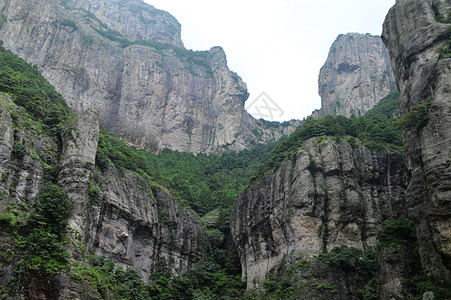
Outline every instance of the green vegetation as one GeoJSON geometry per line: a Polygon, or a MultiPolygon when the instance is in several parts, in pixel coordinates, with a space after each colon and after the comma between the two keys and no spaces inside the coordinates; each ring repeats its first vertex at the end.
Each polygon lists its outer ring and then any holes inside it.
{"type": "Polygon", "coordinates": [[[239,257],[230,250],[216,250],[205,260],[199,263],[190,270],[181,276],[169,280],[167,271],[163,265],[161,269],[152,275],[153,283],[150,284],[149,288],[152,299],[242,299],[245,291],[245,285],[241,280],[240,276],[241,270],[235,266],[239,263],[239,257]]]}
{"type": "Polygon", "coordinates": [[[420,133],[422,129],[426,126],[429,120],[429,109],[431,105],[431,101],[428,101],[421,104],[412,107],[410,112],[406,114],[404,118],[400,119],[399,125],[405,129],[413,131],[417,133],[420,133]]]}
{"type": "Polygon", "coordinates": [[[389,94],[378,102],[378,104],[365,114],[365,117],[371,118],[394,119],[399,113],[398,100],[400,96],[399,91],[394,91],[389,94]]]}
{"type": "Polygon", "coordinates": [[[391,245],[395,245],[404,244],[407,246],[411,247],[417,243],[417,238],[413,228],[415,228],[413,222],[409,219],[404,218],[400,218],[392,221],[389,220],[384,223],[384,225],[377,235],[378,242],[380,247],[386,247],[391,245]]]}
{"type": "Polygon", "coordinates": [[[77,24],[72,20],[68,19],[66,19],[62,21],[61,20],[60,25],[65,26],[71,27],[73,30],[77,30],[78,28],[77,24]]]}
{"type": "MultiPolygon", "coordinates": [[[[238,153],[228,152],[218,155],[192,154],[166,150],[157,155],[131,147],[110,132],[102,130],[100,135],[96,163],[101,173],[112,163],[120,172],[131,171],[152,183],[150,188],[154,191],[164,187],[168,188],[182,206],[191,208],[203,216],[215,210],[214,214],[206,216],[214,223],[207,231],[212,240],[225,236],[225,241],[215,249],[209,248],[207,258],[180,277],[172,278],[166,261],[160,261],[159,268],[151,275],[150,284],[144,284],[136,272],[115,266],[110,260],[90,254],[69,268],[68,255],[64,248],[67,242],[66,231],[72,205],[63,190],[56,183],[58,168],[56,151],[49,154],[52,160],[49,164],[41,161],[45,171],[44,185],[33,205],[18,199],[11,201],[0,215],[0,227],[13,238],[15,248],[0,252],[0,260],[16,265],[15,275],[9,287],[1,288],[1,292],[15,291],[20,287],[40,290],[50,298],[54,298],[53,276],[64,270],[77,282],[90,282],[100,298],[135,299],[281,299],[296,296],[300,289],[306,288],[331,297],[338,292],[334,283],[298,280],[300,275],[308,271],[309,264],[301,259],[280,277],[270,276],[264,283],[265,292],[261,294],[247,293],[240,277],[241,272],[238,254],[230,243],[229,220],[233,202],[252,180],[276,168],[284,161],[291,159],[308,138],[331,136],[338,140],[347,139],[355,146],[355,139],[374,150],[388,149],[398,151],[402,149],[400,126],[418,132],[427,124],[430,101],[417,106],[400,121],[393,118],[397,110],[396,101],[400,94],[393,93],[381,101],[373,110],[360,118],[328,117],[318,120],[309,119],[289,138],[280,144],[256,145],[254,149],[238,153]]],[[[387,222],[379,232],[377,249],[360,250],[343,246],[322,255],[317,259],[330,268],[351,277],[357,285],[359,298],[378,299],[376,257],[389,247],[407,251],[406,262],[410,267],[405,270],[403,282],[407,294],[419,299],[425,291],[434,291],[436,299],[449,299],[451,291],[450,283],[431,283],[422,271],[419,262],[416,237],[411,220],[402,218],[387,222]]],[[[6,93],[21,109],[9,109],[16,131],[34,127],[57,142],[60,138],[60,130],[71,116],[69,109],[62,98],[36,69],[0,46],[0,92],[6,93]]],[[[209,68],[206,62],[207,52],[196,52],[148,41],[135,41],[133,43],[153,47],[159,51],[172,51],[183,61],[209,68]]],[[[27,155],[40,156],[23,140],[16,139],[12,151],[12,160],[21,161],[27,155]]],[[[131,43],[99,21],[99,34],[126,47],[131,43]]],[[[99,201],[99,191],[94,183],[89,182],[89,201],[99,201]]],[[[59,25],[78,28],[72,20],[62,20],[59,25]]],[[[308,167],[314,173],[320,168],[313,158],[308,167]]],[[[12,176],[9,171],[2,174],[1,181],[8,182],[12,176]]],[[[274,123],[263,121],[269,127],[280,126],[274,123]]],[[[11,195],[17,195],[12,185],[9,191],[11,195]]]]}
{"type": "Polygon", "coordinates": [[[154,181],[168,188],[183,206],[193,208],[198,214],[202,215],[214,209],[219,208],[223,211],[230,211],[234,201],[238,195],[247,185],[250,179],[268,158],[271,151],[277,144],[256,145],[254,149],[240,152],[225,152],[220,155],[212,155],[185,153],[176,151],[164,150],[158,155],[142,150],[138,150],[129,146],[124,141],[120,140],[112,133],[102,129],[100,136],[96,160],[96,165],[101,169],[106,168],[111,161],[119,170],[128,169],[142,175],[149,176],[154,181]]]}
{"type": "MultiPolygon", "coordinates": [[[[275,121],[270,121],[260,118],[259,121],[264,124],[267,128],[276,128],[280,126],[283,127],[289,127],[291,123],[290,121],[285,121],[281,122],[275,121]]],[[[292,121],[294,121],[293,119],[292,121]]]]}
{"type": "Polygon", "coordinates": [[[445,300],[451,298],[451,283],[447,282],[443,282],[435,283],[430,281],[427,277],[425,272],[422,268],[419,255],[418,242],[413,222],[409,219],[401,217],[395,220],[389,220],[385,222],[383,227],[379,231],[377,235],[378,243],[378,254],[382,253],[383,249],[390,248],[394,248],[405,266],[402,272],[402,283],[404,287],[404,291],[409,298],[417,300],[422,299],[423,294],[428,291],[433,291],[435,300],[445,300]]]}
{"type": "Polygon", "coordinates": [[[376,260],[377,254],[375,249],[369,248],[364,251],[355,248],[344,246],[336,247],[330,252],[321,254],[318,259],[333,269],[339,270],[352,277],[356,284],[358,289],[359,298],[370,300],[371,299],[379,299],[377,288],[377,280],[376,282],[377,271],[376,260]]]}
{"type": "Polygon", "coordinates": [[[110,299],[114,294],[114,299],[149,299],[149,294],[144,283],[141,280],[137,273],[131,269],[125,270],[121,267],[117,267],[112,261],[103,257],[95,255],[88,255],[83,261],[74,267],[73,271],[70,275],[75,282],[81,282],[85,281],[90,283],[95,291],[99,294],[96,296],[102,299],[110,299]]]}
{"type": "Polygon", "coordinates": [[[240,277],[241,270],[234,267],[239,263],[237,255],[224,250],[216,250],[205,260],[199,263],[182,276],[173,278],[165,260],[159,262],[155,271],[151,276],[151,283],[145,285],[134,270],[117,267],[111,260],[95,255],[88,255],[83,262],[75,266],[70,276],[75,282],[89,281],[100,298],[104,299],[113,297],[117,299],[240,299],[245,291],[245,287],[240,277]]]}
{"type": "Polygon", "coordinates": [[[44,78],[40,73],[36,66],[32,67],[25,61],[4,48],[0,45],[0,92],[7,93],[17,105],[23,107],[32,117],[37,123],[42,123],[45,131],[49,132],[52,137],[58,137],[63,124],[70,117],[71,113],[63,98],[44,78]]]}
{"type": "Polygon", "coordinates": [[[15,190],[17,171],[14,167],[2,174],[2,182],[7,184],[8,180],[13,180],[13,184],[9,186],[10,202],[0,215],[0,225],[4,233],[12,238],[10,253],[7,261],[15,266],[14,276],[8,286],[2,289],[3,293],[16,294],[18,289],[22,289],[29,299],[33,297],[30,293],[39,291],[51,298],[54,297],[55,287],[50,279],[55,275],[67,268],[67,261],[68,255],[65,249],[67,220],[71,212],[71,205],[64,191],[56,183],[57,158],[54,147],[60,146],[60,130],[70,117],[71,113],[64,100],[44,78],[36,68],[0,46],[0,92],[4,95],[10,97],[16,105],[8,103],[2,99],[1,105],[10,113],[13,123],[15,137],[12,152],[12,159],[21,162],[26,154],[41,161],[44,170],[43,185],[33,205],[21,197],[15,190]],[[39,149],[40,154],[36,153],[35,144],[37,139],[48,140],[39,149]],[[40,155],[44,155],[47,159],[41,159],[40,155]]]}
{"type": "Polygon", "coordinates": [[[32,272],[41,277],[56,275],[61,270],[67,266],[67,259],[68,255],[64,248],[66,230],[68,223],[68,219],[71,214],[71,204],[63,190],[57,185],[50,184],[44,187],[38,195],[36,204],[28,219],[27,223],[18,239],[19,247],[24,254],[20,263],[21,270],[30,273],[32,272]]]}
{"type": "Polygon", "coordinates": [[[432,5],[432,8],[435,15],[436,21],[442,23],[451,23],[451,8],[448,12],[446,17],[445,15],[440,13],[438,8],[434,2],[432,5]]]}
{"type": "Polygon", "coordinates": [[[389,95],[378,105],[364,116],[347,118],[342,116],[327,116],[318,120],[309,117],[289,138],[284,141],[271,153],[271,157],[265,164],[260,171],[260,176],[270,171],[278,168],[282,162],[293,158],[304,142],[313,137],[320,137],[331,136],[338,139],[348,137],[354,138],[359,140],[366,146],[371,149],[378,151],[386,149],[394,151],[401,151],[403,144],[401,132],[397,120],[391,117],[397,109],[396,104],[399,94],[395,93],[389,95]]]}
{"type": "Polygon", "coordinates": [[[68,254],[64,248],[66,241],[66,230],[71,210],[71,204],[65,193],[58,185],[48,184],[39,193],[36,203],[31,209],[23,203],[11,202],[7,210],[0,215],[0,225],[2,229],[11,233],[14,238],[14,244],[15,250],[10,249],[9,261],[14,262],[17,267],[13,278],[8,287],[5,287],[4,292],[13,294],[19,287],[32,293],[34,288],[50,296],[55,289],[50,278],[68,267],[68,254]]]}

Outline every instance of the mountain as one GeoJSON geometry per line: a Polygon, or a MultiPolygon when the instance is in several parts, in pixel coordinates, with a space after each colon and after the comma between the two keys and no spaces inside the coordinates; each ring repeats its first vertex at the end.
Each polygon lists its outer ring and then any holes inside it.
{"type": "MultiPolygon", "coordinates": [[[[7,299],[441,299],[450,299],[450,174],[451,4],[448,0],[398,0],[386,17],[382,39],[387,46],[398,90],[388,94],[362,116],[325,115],[308,118],[293,132],[296,122],[281,123],[255,120],[242,109],[247,93],[243,81],[227,68],[225,54],[218,46],[205,53],[185,50],[180,39],[180,25],[173,17],[138,0],[0,1],[0,37],[11,51],[0,45],[0,297],[7,299]],[[288,138],[267,143],[291,132],[288,138]],[[30,65],[14,52],[36,64],[30,65]]],[[[349,63],[330,69],[335,79],[351,82],[368,66],[383,66],[382,59],[373,64],[356,65],[366,51],[348,50],[349,63]]],[[[354,40],[368,39],[367,45],[380,44],[373,36],[342,35],[335,46],[355,47],[354,40]]],[[[359,97],[349,107],[369,109],[359,97]]]]}
{"type": "Polygon", "coordinates": [[[171,276],[182,274],[205,256],[206,233],[199,219],[193,211],[182,207],[167,189],[142,174],[125,169],[107,159],[101,167],[96,161],[100,133],[98,111],[89,110],[79,116],[73,116],[64,100],[36,69],[1,47],[0,52],[0,88],[3,92],[0,96],[0,170],[2,179],[0,183],[1,269],[0,279],[2,294],[21,295],[28,299],[71,299],[75,298],[94,299],[105,297],[104,291],[96,287],[92,277],[93,267],[109,258],[110,273],[120,266],[128,268],[127,276],[148,281],[150,275],[163,265],[171,276]]]}
{"type": "Polygon", "coordinates": [[[100,124],[133,145],[156,152],[164,148],[187,152],[202,153],[218,152],[222,149],[243,150],[256,143],[273,141],[292,132],[299,123],[295,122],[289,126],[268,126],[249,115],[243,107],[248,97],[246,85],[239,76],[228,69],[225,52],[219,47],[214,47],[208,51],[193,51],[185,49],[180,38],[182,26],[169,14],[137,0],[120,1],[116,0],[83,1],[73,0],[54,1],[50,0],[22,0],[14,3],[2,0],[0,4],[2,15],[0,30],[0,37],[5,47],[39,68],[46,79],[63,95],[71,109],[80,114],[91,108],[100,111],[100,124]]]}
{"type": "Polygon", "coordinates": [[[450,179],[450,111],[451,71],[450,1],[398,0],[386,17],[382,38],[389,51],[383,47],[379,37],[351,35],[340,36],[332,48],[328,61],[321,71],[320,88],[323,98],[323,111],[327,114],[360,114],[378,101],[380,96],[374,97],[376,88],[388,94],[393,88],[388,72],[388,53],[399,93],[390,94],[362,117],[327,116],[319,119],[309,118],[286,140],[277,147],[261,172],[237,200],[232,214],[231,231],[240,256],[243,277],[249,290],[261,290],[266,298],[297,299],[301,294],[304,299],[447,299],[451,296],[450,285],[450,179]],[[367,66],[379,66],[380,73],[371,80],[370,73],[363,73],[362,57],[368,58],[367,66]],[[352,87],[360,88],[356,102],[341,102],[338,91],[349,92],[349,99],[353,99],[352,87]],[[367,41],[365,45],[377,45],[378,57],[356,46],[359,39],[367,41]],[[359,106],[366,96],[370,96],[369,106],[359,106]]]}
{"type": "Polygon", "coordinates": [[[327,115],[360,116],[364,114],[377,104],[379,100],[383,98],[396,89],[390,65],[390,59],[387,50],[380,37],[367,34],[350,33],[343,35],[339,35],[331,47],[326,61],[320,71],[318,82],[321,99],[321,110],[314,112],[314,117],[322,117],[327,115]]]}
{"type": "Polygon", "coordinates": [[[419,251],[422,263],[429,277],[436,282],[451,282],[451,237],[450,233],[451,223],[451,167],[449,158],[451,153],[451,133],[449,125],[451,121],[450,111],[451,105],[451,1],[415,1],[398,0],[396,4],[389,12],[384,23],[383,39],[389,50],[396,80],[400,93],[399,103],[401,116],[404,118],[403,131],[406,147],[409,182],[407,189],[407,207],[409,215],[415,222],[419,243],[419,251]]]}
{"type": "MultiPolygon", "coordinates": [[[[270,292],[276,291],[267,288],[267,282],[277,278],[284,278],[291,291],[286,294],[274,293],[274,297],[291,298],[300,293],[307,295],[306,299],[324,298],[343,299],[358,299],[363,296],[361,289],[370,288],[369,282],[375,283],[375,274],[358,274],[354,261],[359,261],[379,246],[378,236],[386,221],[405,218],[405,190],[407,177],[403,155],[400,151],[401,137],[394,120],[381,114],[351,119],[329,116],[319,120],[309,119],[294,133],[275,149],[273,160],[269,161],[260,178],[250,185],[236,201],[232,216],[231,230],[240,255],[243,273],[248,289],[265,289],[270,292]],[[349,266],[330,266],[328,260],[336,252],[341,260],[341,255],[349,255],[349,266]],[[384,129],[392,126],[392,131],[385,136],[392,138],[398,135],[398,140],[385,140],[377,137],[378,133],[385,137],[384,129]],[[331,288],[323,290],[314,286],[327,286],[331,288]],[[360,282],[352,279],[356,276],[362,277],[360,282]]],[[[377,282],[382,285],[400,274],[390,273],[390,277],[377,282]]],[[[375,262],[367,268],[377,270],[375,262]]],[[[381,265],[385,264],[380,254],[381,265]]]]}

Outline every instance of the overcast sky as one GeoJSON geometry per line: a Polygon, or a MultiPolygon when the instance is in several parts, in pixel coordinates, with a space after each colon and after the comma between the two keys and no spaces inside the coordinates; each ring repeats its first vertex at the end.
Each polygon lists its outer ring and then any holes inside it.
{"type": "Polygon", "coordinates": [[[272,120],[302,119],[307,116],[315,109],[321,108],[317,84],[319,70],[324,63],[331,45],[339,34],[351,32],[368,33],[375,35],[381,35],[383,21],[390,7],[394,5],[395,0],[282,0],[276,1],[258,0],[229,0],[225,1],[205,0],[146,0],[144,1],[175,16],[182,25],[182,39],[186,48],[196,50],[207,50],[214,46],[222,46],[226,52],[229,68],[240,76],[247,83],[250,94],[247,105],[251,104],[263,91],[279,106],[284,114],[274,113],[272,120]]]}

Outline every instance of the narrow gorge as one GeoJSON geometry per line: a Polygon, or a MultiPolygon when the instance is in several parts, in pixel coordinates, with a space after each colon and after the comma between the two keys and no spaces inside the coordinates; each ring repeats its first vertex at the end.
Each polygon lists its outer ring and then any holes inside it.
{"type": "Polygon", "coordinates": [[[397,0],[385,18],[382,36],[354,33],[340,34],[336,39],[317,78],[322,107],[307,118],[280,123],[256,119],[243,109],[249,94],[245,82],[228,67],[225,51],[218,45],[207,51],[186,50],[181,38],[181,25],[172,15],[138,0],[0,0],[0,247],[0,298],[5,299],[360,299],[405,299],[446,300],[451,298],[451,180],[451,2],[447,0],[397,0]]]}

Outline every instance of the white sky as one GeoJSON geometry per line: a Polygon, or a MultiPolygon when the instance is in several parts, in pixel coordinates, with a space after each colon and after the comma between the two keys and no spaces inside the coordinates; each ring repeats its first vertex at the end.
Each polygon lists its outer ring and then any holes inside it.
{"type": "Polygon", "coordinates": [[[368,33],[375,35],[381,35],[383,21],[390,7],[395,4],[395,0],[283,0],[276,1],[260,0],[229,0],[225,1],[209,0],[146,0],[144,1],[175,16],[182,25],[182,39],[186,48],[196,50],[208,50],[214,46],[222,46],[226,52],[229,68],[240,76],[247,84],[250,95],[247,104],[251,103],[264,91],[284,112],[283,116],[275,115],[272,120],[302,119],[307,116],[315,109],[320,108],[320,101],[317,81],[320,68],[324,63],[331,45],[339,34],[351,32],[368,33]]]}

